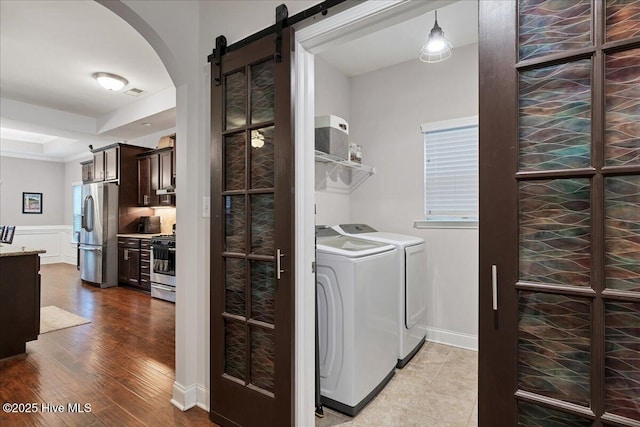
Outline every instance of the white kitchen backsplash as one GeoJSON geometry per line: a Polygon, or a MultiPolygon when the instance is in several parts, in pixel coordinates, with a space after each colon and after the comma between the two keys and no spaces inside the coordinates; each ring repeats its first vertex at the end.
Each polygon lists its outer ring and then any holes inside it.
{"type": "Polygon", "coordinates": [[[176,223],[176,208],[155,208],[154,211],[154,215],[161,217],[161,234],[171,234],[173,225],[176,223]]]}

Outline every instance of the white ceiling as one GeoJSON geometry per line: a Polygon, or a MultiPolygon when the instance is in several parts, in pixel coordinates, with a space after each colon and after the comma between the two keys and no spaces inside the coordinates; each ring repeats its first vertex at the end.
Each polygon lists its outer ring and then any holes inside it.
{"type": "Polygon", "coordinates": [[[94,1],[2,1],[0,5],[0,125],[4,130],[0,136],[0,150],[3,155],[22,155],[29,157],[63,161],[88,153],[87,145],[100,146],[119,140],[129,140],[170,128],[175,126],[175,90],[167,72],[154,50],[135,30],[113,13],[94,1]],[[130,83],[120,92],[111,92],[100,87],[92,77],[93,73],[102,71],[122,75],[130,83]],[[49,136],[46,142],[36,135],[31,141],[29,134],[17,134],[10,131],[25,131],[49,136]],[[133,88],[142,89],[143,93],[137,96],[126,95],[126,91],[133,88]],[[143,121],[153,126],[142,126],[143,121]]]}
{"type": "MultiPolygon", "coordinates": [[[[94,1],[18,1],[0,0],[0,127],[7,130],[0,133],[0,154],[63,161],[74,160],[88,155],[88,144],[98,147],[120,140],[130,140],[175,127],[175,90],[168,74],[157,55],[146,41],[126,23],[110,11],[94,1]],[[99,70],[124,76],[130,82],[122,91],[112,92],[101,89],[91,75],[99,70]],[[144,93],[136,98],[123,93],[132,88],[142,89],[144,93]]],[[[434,15],[432,11],[356,39],[318,54],[348,76],[354,76],[417,58],[421,46],[433,25],[434,15]]],[[[435,0],[425,5],[425,10],[438,6],[438,22],[455,48],[477,42],[477,0],[462,0],[443,7],[448,2],[435,0]]]]}
{"type": "MultiPolygon", "coordinates": [[[[417,60],[422,46],[434,24],[435,12],[431,11],[356,39],[317,54],[323,59],[331,64],[347,76],[355,76],[411,60],[417,60]]],[[[453,55],[455,55],[455,48],[474,43],[478,41],[478,0],[462,0],[438,9],[438,23],[453,46],[453,55]]]]}

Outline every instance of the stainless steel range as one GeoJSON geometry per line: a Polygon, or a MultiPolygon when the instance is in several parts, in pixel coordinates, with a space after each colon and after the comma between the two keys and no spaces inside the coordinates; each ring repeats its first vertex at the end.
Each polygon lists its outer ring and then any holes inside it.
{"type": "Polygon", "coordinates": [[[160,235],[151,239],[151,296],[168,301],[175,302],[176,283],[175,272],[175,256],[176,252],[175,243],[175,235],[160,235]]]}

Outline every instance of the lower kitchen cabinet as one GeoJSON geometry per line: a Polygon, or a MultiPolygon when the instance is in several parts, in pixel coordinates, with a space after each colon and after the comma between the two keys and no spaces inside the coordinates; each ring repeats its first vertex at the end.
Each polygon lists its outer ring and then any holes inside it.
{"type": "Polygon", "coordinates": [[[118,273],[119,283],[136,287],[140,287],[140,239],[132,238],[118,238],[118,273]]]}
{"type": "Polygon", "coordinates": [[[140,239],[140,279],[139,283],[141,288],[150,292],[151,288],[151,282],[150,277],[151,267],[150,262],[151,256],[150,239],[140,239]]]}
{"type": "Polygon", "coordinates": [[[118,271],[119,283],[131,286],[147,291],[151,291],[150,272],[150,254],[150,239],[144,238],[118,237],[118,271]]]}

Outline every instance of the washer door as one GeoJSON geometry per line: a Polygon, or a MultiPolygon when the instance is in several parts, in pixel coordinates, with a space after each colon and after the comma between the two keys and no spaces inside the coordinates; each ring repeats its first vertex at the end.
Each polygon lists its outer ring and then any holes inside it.
{"type": "Polygon", "coordinates": [[[323,395],[331,395],[336,392],[344,360],[344,352],[343,339],[344,329],[343,302],[338,285],[336,272],[332,267],[324,265],[317,265],[317,291],[319,354],[319,359],[321,390],[323,395]]]}
{"type": "Polygon", "coordinates": [[[426,264],[424,258],[425,244],[423,243],[413,246],[405,247],[405,325],[408,330],[416,325],[423,316],[426,310],[426,285],[425,281],[426,275],[426,264]]]}

